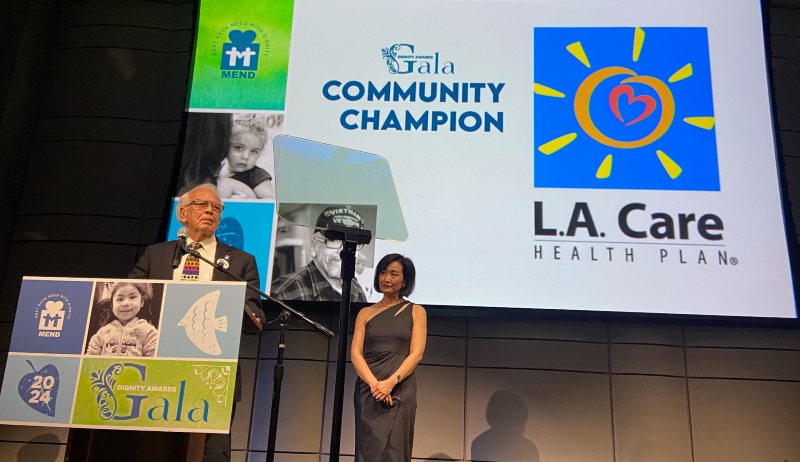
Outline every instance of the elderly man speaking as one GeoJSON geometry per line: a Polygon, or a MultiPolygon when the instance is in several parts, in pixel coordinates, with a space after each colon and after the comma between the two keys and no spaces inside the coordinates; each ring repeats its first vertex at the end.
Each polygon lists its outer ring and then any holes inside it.
{"type": "MultiPolygon", "coordinates": [[[[201,184],[185,194],[180,198],[176,212],[180,223],[186,226],[189,232],[187,244],[195,249],[204,257],[215,262],[221,259],[228,261],[228,271],[242,278],[255,287],[259,287],[259,277],[255,259],[251,254],[225,244],[217,239],[214,234],[219,224],[224,206],[216,191],[216,186],[209,184],[201,184]]],[[[134,268],[129,274],[128,278],[197,281],[225,281],[231,279],[190,255],[184,255],[180,265],[174,270],[172,266],[172,260],[178,241],[170,241],[149,246],[134,268]]],[[[203,462],[218,461],[230,461],[230,434],[207,434],[203,462]]],[[[260,296],[252,290],[248,290],[245,299],[246,305],[263,326],[266,322],[265,316],[260,307],[260,296]]],[[[234,397],[234,402],[241,401],[241,382],[240,371],[237,367],[234,397]]],[[[244,326],[249,323],[246,315],[244,326]]]]}

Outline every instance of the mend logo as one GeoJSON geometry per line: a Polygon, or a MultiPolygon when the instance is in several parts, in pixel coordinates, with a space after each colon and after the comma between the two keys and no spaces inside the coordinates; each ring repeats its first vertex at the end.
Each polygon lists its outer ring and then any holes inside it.
{"type": "Polygon", "coordinates": [[[51,294],[41,300],[36,307],[34,315],[39,318],[39,337],[59,337],[64,326],[64,321],[71,317],[72,307],[68,298],[60,294],[51,294]]]}
{"type": "Polygon", "coordinates": [[[216,33],[212,42],[211,51],[212,59],[218,62],[222,78],[233,79],[255,79],[257,74],[260,58],[266,58],[269,52],[269,40],[264,28],[255,23],[249,22],[234,22],[223,27],[216,33]]]}
{"type": "Polygon", "coordinates": [[[87,320],[93,294],[94,282],[89,280],[62,280],[31,278],[25,278],[22,282],[10,347],[11,351],[27,353],[62,354],[78,355],[82,353],[87,320]]]}
{"type": "Polygon", "coordinates": [[[439,51],[432,54],[416,54],[414,45],[410,44],[395,44],[381,50],[382,56],[389,70],[390,74],[408,74],[416,72],[420,74],[454,74],[454,63],[447,61],[443,61],[440,66],[439,51]]]}
{"type": "Polygon", "coordinates": [[[534,183],[535,187],[720,191],[707,32],[706,28],[534,28],[534,183]]]}
{"type": "Polygon", "coordinates": [[[221,70],[240,70],[255,71],[258,67],[258,55],[260,51],[260,44],[253,43],[257,36],[255,31],[251,30],[242,31],[238,30],[233,30],[228,35],[230,42],[224,43],[222,49],[221,70]]]}

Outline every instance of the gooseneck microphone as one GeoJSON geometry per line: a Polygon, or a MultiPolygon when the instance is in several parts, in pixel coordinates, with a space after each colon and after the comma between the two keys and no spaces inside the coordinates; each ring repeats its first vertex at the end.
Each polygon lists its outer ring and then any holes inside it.
{"type": "Polygon", "coordinates": [[[176,269],[181,265],[182,256],[186,253],[187,245],[187,238],[189,235],[189,230],[185,227],[181,227],[177,233],[178,237],[178,241],[173,255],[172,264],[172,269],[176,269]]]}

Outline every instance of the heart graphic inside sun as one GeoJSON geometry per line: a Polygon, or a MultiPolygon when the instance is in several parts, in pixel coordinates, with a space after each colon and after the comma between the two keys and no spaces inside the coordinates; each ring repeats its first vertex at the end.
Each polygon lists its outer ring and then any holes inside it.
{"type": "Polygon", "coordinates": [[[643,120],[652,114],[656,107],[656,101],[651,96],[645,95],[641,95],[634,97],[634,91],[632,87],[628,85],[619,85],[611,91],[609,98],[609,105],[613,113],[621,122],[625,122],[619,110],[619,100],[622,95],[627,95],[627,104],[630,105],[636,102],[641,102],[645,104],[643,112],[635,119],[629,122],[625,123],[625,126],[630,126],[643,120]]]}

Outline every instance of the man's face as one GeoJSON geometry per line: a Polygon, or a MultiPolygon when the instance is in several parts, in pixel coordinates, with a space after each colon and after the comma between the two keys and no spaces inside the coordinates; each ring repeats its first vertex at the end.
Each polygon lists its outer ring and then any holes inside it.
{"type": "MultiPolygon", "coordinates": [[[[330,278],[337,279],[341,279],[341,260],[340,256],[341,248],[331,249],[326,246],[325,237],[319,233],[315,233],[312,243],[313,260],[320,271],[327,275],[330,278]]],[[[332,243],[341,243],[338,241],[329,241],[332,243]]]]}
{"type": "Polygon", "coordinates": [[[192,201],[199,200],[221,204],[221,200],[212,190],[201,188],[190,193],[189,197],[190,205],[179,209],[181,219],[185,222],[191,237],[194,241],[204,240],[212,236],[218,227],[221,215],[213,210],[211,203],[202,209],[195,204],[191,204],[192,201]]]}
{"type": "Polygon", "coordinates": [[[227,158],[228,168],[233,172],[243,172],[251,169],[254,167],[264,145],[264,140],[255,133],[240,130],[234,132],[231,140],[231,144],[227,158]]]}

